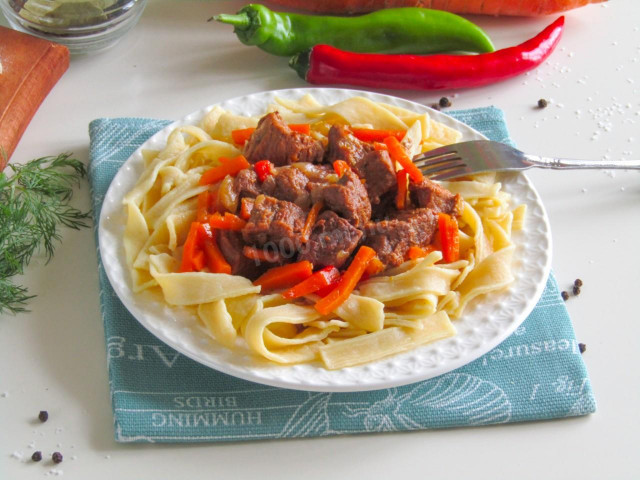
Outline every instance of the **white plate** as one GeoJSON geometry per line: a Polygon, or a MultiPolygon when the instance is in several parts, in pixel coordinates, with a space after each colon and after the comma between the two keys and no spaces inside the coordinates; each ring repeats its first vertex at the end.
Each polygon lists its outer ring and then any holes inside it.
{"type": "MultiPolygon", "coordinates": [[[[523,173],[501,177],[504,189],[513,195],[514,204],[527,204],[525,229],[514,234],[516,249],[514,264],[515,282],[508,291],[485,296],[472,304],[455,324],[458,334],[454,337],[366,365],[329,372],[318,364],[278,366],[256,358],[245,349],[230,350],[220,345],[204,333],[193,314],[184,309],[171,308],[165,304],[160,295],[149,292],[133,294],[122,242],[125,220],[122,198],[134,185],[143,168],[142,149],[162,149],[169,133],[178,125],[195,124],[211,109],[212,105],[189,115],[165,128],[146,141],[123,165],[115,176],[105,197],[99,224],[99,245],[104,268],[117,295],[134,317],[155,336],[181,353],[204,365],[233,376],[259,383],[280,387],[303,390],[340,392],[374,390],[408,384],[438,376],[473,361],[499,344],[521,324],[534,307],[544,288],[551,264],[551,235],[546,212],[535,189],[523,173]]],[[[310,92],[322,104],[330,104],[358,95],[418,112],[428,111],[432,118],[463,132],[463,140],[483,139],[480,133],[442,113],[400,98],[354,90],[312,88],[264,92],[229,100],[219,104],[223,108],[242,115],[260,115],[276,97],[298,98],[310,92]]]]}

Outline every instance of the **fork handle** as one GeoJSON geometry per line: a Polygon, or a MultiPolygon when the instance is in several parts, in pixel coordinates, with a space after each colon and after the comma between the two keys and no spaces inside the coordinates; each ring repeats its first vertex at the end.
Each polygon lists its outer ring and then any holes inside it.
{"type": "Polygon", "coordinates": [[[543,168],[558,169],[640,169],[640,160],[632,160],[612,162],[607,162],[587,160],[582,160],[558,158],[536,156],[536,155],[525,154],[524,156],[531,164],[531,166],[535,166],[543,168]]]}

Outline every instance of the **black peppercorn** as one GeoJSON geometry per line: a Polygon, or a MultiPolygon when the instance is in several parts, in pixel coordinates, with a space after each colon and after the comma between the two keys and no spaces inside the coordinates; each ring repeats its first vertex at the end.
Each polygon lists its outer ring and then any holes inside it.
{"type": "Polygon", "coordinates": [[[36,451],[32,454],[31,458],[33,461],[38,462],[42,460],[42,452],[40,451],[36,451]]]}
{"type": "Polygon", "coordinates": [[[582,343],[579,343],[578,345],[580,353],[582,354],[583,353],[586,351],[586,344],[582,343]]]}
{"type": "Polygon", "coordinates": [[[439,104],[436,103],[431,105],[431,108],[435,110],[441,110],[441,108],[439,104]]]}
{"type": "Polygon", "coordinates": [[[562,299],[565,301],[566,301],[569,299],[569,295],[568,292],[564,291],[562,291],[561,294],[562,299]]]}
{"type": "Polygon", "coordinates": [[[575,296],[579,295],[581,290],[580,290],[579,286],[574,285],[573,288],[573,292],[575,296]]]}
{"type": "Polygon", "coordinates": [[[581,287],[583,284],[582,280],[578,278],[574,282],[574,286],[579,287],[581,287]]]}
{"type": "Polygon", "coordinates": [[[450,107],[452,104],[450,100],[446,97],[441,97],[439,101],[439,106],[443,108],[450,107]]]}
{"type": "Polygon", "coordinates": [[[548,101],[545,99],[539,99],[537,104],[538,106],[538,108],[546,108],[548,105],[548,101]]]}
{"type": "Polygon", "coordinates": [[[63,460],[63,455],[59,452],[54,452],[52,455],[52,461],[57,464],[61,463],[63,460]]]}
{"type": "Polygon", "coordinates": [[[48,412],[46,411],[40,411],[38,417],[41,422],[46,422],[48,419],[48,412]]]}

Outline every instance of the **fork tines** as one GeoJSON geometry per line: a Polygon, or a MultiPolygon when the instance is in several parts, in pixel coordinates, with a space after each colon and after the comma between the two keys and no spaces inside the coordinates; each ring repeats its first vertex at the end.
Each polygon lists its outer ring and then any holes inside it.
{"type": "Polygon", "coordinates": [[[440,152],[436,149],[417,158],[414,163],[422,172],[426,176],[436,180],[451,178],[465,173],[466,165],[456,151],[449,150],[440,152]]]}

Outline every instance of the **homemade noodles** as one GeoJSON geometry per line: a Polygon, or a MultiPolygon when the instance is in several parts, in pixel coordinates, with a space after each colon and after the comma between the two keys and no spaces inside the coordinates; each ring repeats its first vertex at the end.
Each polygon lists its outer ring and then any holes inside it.
{"type": "MultiPolygon", "coordinates": [[[[279,293],[261,294],[260,288],[244,277],[205,271],[178,273],[183,247],[191,223],[196,217],[198,195],[209,187],[198,183],[203,172],[218,164],[221,157],[233,157],[242,153],[230,138],[233,130],[255,127],[260,117],[245,117],[214,107],[198,125],[177,127],[169,136],[164,150],[144,152],[145,168],[136,185],[123,199],[127,214],[124,244],[134,292],[157,289],[169,305],[190,307],[205,329],[215,340],[229,348],[247,348],[254,353],[280,365],[319,361],[328,369],[337,369],[373,361],[455,335],[453,321],[462,315],[466,306],[476,297],[508,287],[513,281],[511,263],[514,247],[511,237],[513,231],[522,228],[525,205],[514,207],[493,173],[442,183],[447,189],[462,196],[465,205],[460,218],[460,261],[443,264],[441,251],[433,251],[423,258],[411,260],[360,283],[344,304],[328,315],[322,315],[313,308],[314,295],[292,301],[284,299],[279,293]]],[[[431,119],[427,113],[420,114],[391,105],[376,103],[362,97],[356,97],[328,106],[321,105],[309,95],[295,101],[280,99],[265,112],[278,111],[288,124],[311,123],[311,135],[322,140],[331,124],[341,123],[359,127],[408,130],[403,142],[411,155],[459,141],[461,133],[431,119]]]]}

